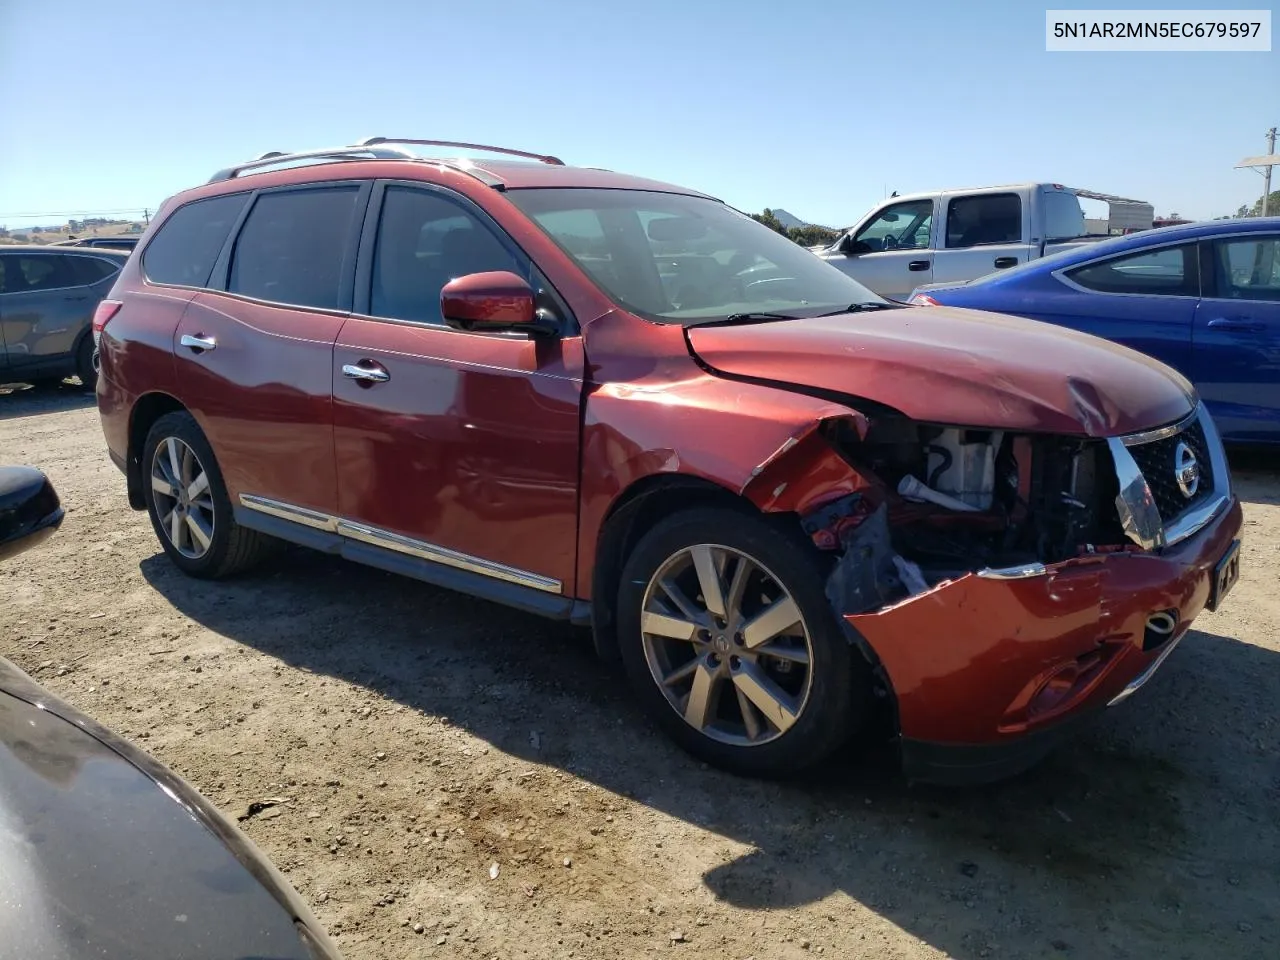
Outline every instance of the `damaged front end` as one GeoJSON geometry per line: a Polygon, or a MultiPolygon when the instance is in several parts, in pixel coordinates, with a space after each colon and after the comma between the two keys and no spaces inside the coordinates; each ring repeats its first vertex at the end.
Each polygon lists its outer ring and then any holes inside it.
{"type": "Polygon", "coordinates": [[[875,660],[896,703],[899,731],[905,743],[979,745],[1024,736],[1086,705],[1123,700],[1127,685],[1172,648],[1202,607],[1214,604],[1212,568],[1231,550],[1240,523],[1220,442],[1203,405],[1183,422],[1132,436],[1107,439],[1014,432],[921,423],[893,414],[827,420],[765,464],[743,491],[765,511],[793,511],[816,546],[832,556],[826,595],[858,644],[875,660]]]}

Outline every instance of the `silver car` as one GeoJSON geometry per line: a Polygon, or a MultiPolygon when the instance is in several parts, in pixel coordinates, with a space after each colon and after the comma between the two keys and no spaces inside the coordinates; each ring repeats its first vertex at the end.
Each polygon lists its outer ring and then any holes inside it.
{"type": "Polygon", "coordinates": [[[57,381],[69,376],[77,376],[88,390],[96,385],[96,375],[91,323],[96,306],[106,295],[129,253],[110,249],[36,246],[4,246],[0,248],[0,382],[28,382],[57,381]]]}

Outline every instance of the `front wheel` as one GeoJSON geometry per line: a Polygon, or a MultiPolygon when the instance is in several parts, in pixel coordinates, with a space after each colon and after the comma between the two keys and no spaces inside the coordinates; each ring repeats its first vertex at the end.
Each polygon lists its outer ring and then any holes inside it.
{"type": "Polygon", "coordinates": [[[850,735],[870,698],[870,686],[824,595],[824,566],[810,544],[766,519],[731,509],[693,509],[666,518],[644,537],[626,562],[619,597],[619,642],[628,674],[649,714],[686,750],[710,763],[744,775],[774,777],[797,773],[831,755],[850,735]]]}

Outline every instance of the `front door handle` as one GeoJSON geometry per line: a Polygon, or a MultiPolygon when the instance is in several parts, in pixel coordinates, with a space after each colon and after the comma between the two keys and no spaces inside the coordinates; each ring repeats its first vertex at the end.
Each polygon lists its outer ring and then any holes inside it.
{"type": "Polygon", "coordinates": [[[189,348],[198,354],[207,351],[213,351],[216,347],[216,339],[211,337],[207,337],[202,334],[194,335],[185,334],[180,337],[180,345],[189,348]]]}
{"type": "Polygon", "coordinates": [[[1212,329],[1246,332],[1261,332],[1266,329],[1265,324],[1261,322],[1252,320],[1246,316],[1239,318],[1216,318],[1209,321],[1207,326],[1212,329]]]}
{"type": "Polygon", "coordinates": [[[1011,256],[995,257],[994,264],[995,269],[1003,269],[1015,266],[1019,263],[1017,257],[1011,256]]]}
{"type": "Polygon", "coordinates": [[[915,272],[924,271],[929,269],[931,265],[931,261],[927,260],[913,260],[908,263],[908,270],[915,272]]]}
{"type": "Polygon", "coordinates": [[[342,366],[342,372],[345,377],[355,380],[363,386],[375,383],[387,382],[390,378],[388,371],[381,365],[373,361],[363,360],[356,364],[347,364],[342,366]]]}

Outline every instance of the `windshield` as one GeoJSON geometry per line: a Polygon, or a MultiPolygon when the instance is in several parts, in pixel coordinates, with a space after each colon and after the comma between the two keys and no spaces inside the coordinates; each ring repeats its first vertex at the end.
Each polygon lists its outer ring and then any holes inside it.
{"type": "Polygon", "coordinates": [[[716,200],[633,189],[513,189],[506,195],[574,259],[611,298],[629,310],[653,320],[691,325],[743,314],[776,314],[785,317],[806,317],[841,310],[853,304],[886,302],[817,256],[782,235],[716,200]]]}

